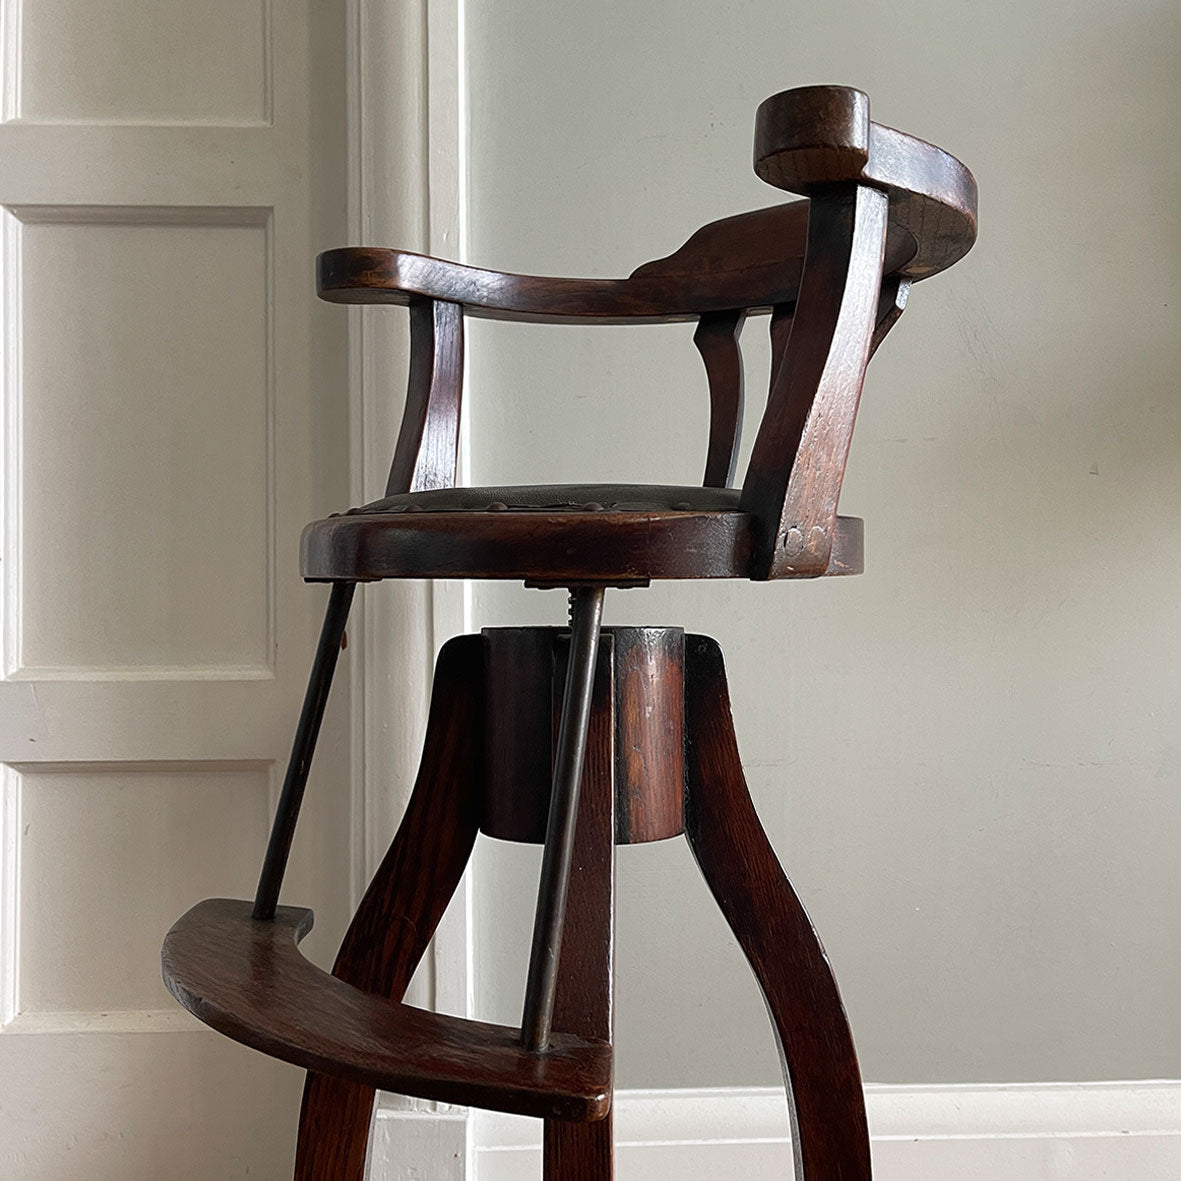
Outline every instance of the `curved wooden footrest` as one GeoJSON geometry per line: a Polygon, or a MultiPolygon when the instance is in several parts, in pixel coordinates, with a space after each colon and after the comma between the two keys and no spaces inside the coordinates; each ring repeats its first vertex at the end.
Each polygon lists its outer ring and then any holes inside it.
{"type": "Polygon", "coordinates": [[[211,898],[190,909],[169,931],[162,950],[163,980],[174,997],[205,1024],[251,1048],[308,1069],[406,1095],[523,1115],[588,1122],[607,1116],[612,1094],[612,1052],[608,1043],[555,1032],[546,1053],[529,1052],[521,1047],[517,1029],[425,1011],[357,990],[305,960],[296,946],[312,927],[313,915],[307,908],[279,907],[274,921],[253,920],[251,902],[211,898]]]}

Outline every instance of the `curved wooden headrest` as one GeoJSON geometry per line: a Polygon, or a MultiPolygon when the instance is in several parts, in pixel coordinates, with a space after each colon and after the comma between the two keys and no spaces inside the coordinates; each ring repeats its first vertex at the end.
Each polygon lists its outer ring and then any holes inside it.
{"type": "Polygon", "coordinates": [[[906,229],[915,240],[915,255],[894,273],[920,280],[947,268],[969,251],[977,235],[977,185],[970,171],[952,155],[926,142],[870,120],[868,95],[858,89],[836,86],[810,86],[787,90],[765,100],[757,110],[753,167],[760,178],[776,187],[807,196],[826,185],[860,181],[889,193],[891,222],[906,229]]]}

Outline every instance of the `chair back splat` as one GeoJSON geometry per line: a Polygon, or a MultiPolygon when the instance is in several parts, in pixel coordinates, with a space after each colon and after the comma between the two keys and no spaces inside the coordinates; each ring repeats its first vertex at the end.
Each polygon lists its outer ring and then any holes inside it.
{"type": "Polygon", "coordinates": [[[295,1170],[297,1181],[363,1181],[375,1088],[543,1118],[547,1181],[608,1181],[612,1174],[614,847],[684,835],[765,996],[785,1068],[797,1181],[869,1181],[871,1159],[859,1067],[838,989],[822,947],[757,818],[739,761],[721,652],[713,641],[675,628],[601,628],[604,589],[686,578],[808,579],[862,571],[862,521],[837,512],[866,366],[905,309],[912,285],[956,263],[976,240],[976,185],[967,169],[943,150],[870,120],[868,97],[853,88],[820,86],[786,91],[765,101],[756,115],[754,168],[763,181],[803,198],[711,222],[675,250],[619,279],[566,279],[495,272],[390,248],[346,247],[319,256],[319,295],[334,303],[407,305],[410,319],[409,386],[384,496],[306,527],[300,546],[304,579],[333,587],[255,902],[203,901],[174,924],[163,947],[163,979],[183,1006],[231,1038],[308,1069],[295,1170]],[[439,655],[420,771],[400,828],[355,914],[330,975],[304,960],[296,945],[311,926],[311,911],[278,904],[282,879],[356,583],[390,578],[512,579],[571,590],[570,628],[496,628],[449,640],[439,655]],[[710,411],[702,485],[598,484],[455,488],[464,360],[465,317],[544,322],[689,323],[705,369],[710,411]],[[544,845],[522,1022],[517,1028],[414,1010],[401,1000],[481,833],[544,845]],[[746,473],[735,483],[745,397],[740,336],[749,317],[769,317],[771,384],[746,473]]]}

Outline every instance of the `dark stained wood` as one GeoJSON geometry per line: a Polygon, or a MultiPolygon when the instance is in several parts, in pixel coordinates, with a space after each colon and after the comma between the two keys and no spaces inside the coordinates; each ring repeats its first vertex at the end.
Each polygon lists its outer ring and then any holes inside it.
{"type": "MultiPolygon", "coordinates": [[[[318,291],[328,301],[410,305],[410,385],[385,499],[308,526],[301,545],[305,578],[340,583],[396,578],[510,578],[541,586],[643,585],[653,579],[814,577],[862,570],[862,522],[836,513],[866,363],[901,315],[912,283],[952,264],[971,248],[976,232],[976,183],[959,161],[930,145],[871,121],[866,95],[848,87],[808,87],[775,96],[759,108],[755,169],[766,181],[809,198],[709,223],[671,254],[640,266],[626,279],[560,279],[498,273],[395,250],[359,246],[326,252],[317,262],[318,291]],[[506,320],[630,322],[693,320],[710,387],[711,421],[704,488],[604,485],[455,489],[466,314],[506,320]],[[738,334],[745,315],[771,312],[772,388],[741,491],[730,485],[742,418],[742,373],[738,334]]],[[[251,918],[249,903],[209,900],[178,921],[164,945],[164,978],[177,998],[207,1023],[256,1048],[307,1067],[296,1181],[362,1181],[375,1087],[543,1117],[545,1174],[549,1181],[606,1181],[611,1175],[614,844],[687,833],[695,858],[761,984],[782,1051],[796,1134],[797,1176],[808,1181],[869,1181],[869,1150],[858,1065],[839,995],[823,950],[760,825],[742,776],[720,653],[713,641],[669,629],[616,628],[602,634],[558,970],[553,1041],[544,1053],[522,1050],[520,1030],[415,1010],[399,1003],[466,865],[478,829],[512,840],[541,840],[548,810],[564,643],[557,629],[500,629],[450,642],[440,656],[422,764],[405,818],[348,931],[331,977],[304,960],[297,948],[312,912],[280,907],[273,922],[251,918]]]]}
{"type": "Polygon", "coordinates": [[[703,314],[694,336],[694,343],[702,357],[707,371],[711,407],[709,439],[703,485],[709,487],[729,487],[733,481],[740,443],[743,408],[743,375],[742,356],[738,341],[745,315],[740,309],[703,314]]]}
{"type": "MultiPolygon", "coordinates": [[[[568,585],[583,582],[632,585],[652,580],[686,578],[750,578],[767,568],[755,563],[755,517],[741,512],[500,512],[433,512],[340,516],[313,523],[303,532],[301,566],[305,579],[367,581],[385,578],[453,578],[522,579],[547,584],[568,585]]],[[[860,573],[862,569],[862,523],[856,518],[838,517],[829,564],[822,574],[860,573]]]]}
{"type": "MultiPolygon", "coordinates": [[[[467,314],[484,318],[546,322],[590,320],[602,323],[672,322],[698,319],[703,313],[741,308],[756,314],[795,300],[803,261],[808,202],[798,201],[736,215],[705,226],[669,257],[641,265],[626,279],[586,279],[534,276],[497,272],[399,250],[374,247],[344,247],[322,253],[317,260],[317,289],[321,298],[334,303],[403,304],[429,299],[460,303],[467,314]]],[[[899,226],[890,233],[887,255],[891,269],[904,268],[915,253],[911,232],[899,226]]]]}
{"type": "MultiPolygon", "coordinates": [[[[556,628],[485,628],[481,634],[485,652],[487,696],[484,791],[480,830],[493,838],[523,843],[541,844],[545,840],[553,772],[555,723],[552,708],[556,628]]],[[[604,634],[600,641],[600,660],[609,659],[611,639],[604,634]]]]}
{"type": "Polygon", "coordinates": [[[787,350],[769,397],[743,486],[741,507],[759,521],[754,564],[755,577],[815,577],[828,571],[837,529],[837,506],[869,352],[881,284],[882,255],[887,198],[881,192],[864,186],[834,189],[813,200],[809,226],[808,259],[787,350]]]}
{"type": "Polygon", "coordinates": [[[616,723],[616,839],[619,844],[664,840],[683,831],[684,746],[683,674],[684,634],[680,628],[609,628],[614,635],[616,723]]]}
{"type": "Polygon", "coordinates": [[[425,299],[410,304],[411,350],[407,398],[386,490],[386,495],[454,486],[458,453],[464,350],[462,307],[457,304],[425,299]]]}
{"type": "MultiPolygon", "coordinates": [[[[595,700],[592,709],[607,709],[614,734],[616,840],[619,845],[666,839],[683,831],[683,631],[675,628],[603,628],[599,664],[612,668],[612,697],[595,700]]],[[[562,629],[554,628],[484,628],[488,717],[485,733],[485,790],[480,829],[493,838],[538,844],[545,839],[556,731],[562,687],[559,654],[566,641],[562,629]],[[552,701],[550,711],[529,703],[552,701]]]]}
{"type": "MultiPolygon", "coordinates": [[[[483,776],[483,719],[485,704],[482,646],[477,636],[453,638],[442,649],[438,659],[422,758],[412,795],[397,832],[350,925],[335,961],[334,974],[346,983],[380,997],[400,1000],[464,871],[478,830],[483,776]]],[[[312,1072],[305,1083],[295,1181],[362,1181],[374,1095],[373,1086],[312,1072]]]]}
{"type": "Polygon", "coordinates": [[[711,222],[697,230],[672,254],[640,265],[630,275],[632,281],[660,280],[668,285],[683,284],[686,290],[698,291],[710,299],[721,277],[742,275],[748,297],[735,302],[735,307],[760,308],[780,301],[767,298],[769,294],[783,289],[785,267],[797,282],[803,259],[808,211],[807,201],[793,201],[735,215],[711,222]],[[754,293],[761,293],[761,298],[750,298],[754,293]]]}
{"type": "Polygon", "coordinates": [[[712,413],[704,485],[724,489],[732,480],[742,413],[742,369],[737,334],[746,314],[772,311],[772,385],[739,505],[750,521],[720,511],[698,517],[676,514],[521,519],[512,511],[489,518],[475,513],[417,524],[390,521],[372,505],[364,519],[315,523],[304,537],[305,577],[314,580],[368,580],[391,577],[520,578],[540,586],[582,581],[629,586],[656,578],[817,577],[861,568],[836,510],[866,364],[903,309],[910,283],[951,265],[970,249],[976,237],[976,184],[966,167],[939,148],[871,121],[867,96],[854,88],[823,86],[784,91],[761,105],[756,122],[755,168],[768,183],[807,194],[808,199],[741,214],[705,225],[669,256],[644,264],[625,279],[562,279],[494,272],[389,249],[356,246],[327,252],[318,259],[318,290],[323,298],[344,303],[410,303],[417,331],[407,408],[389,488],[432,488],[453,479],[458,424],[463,312],[507,319],[625,321],[699,320],[695,338],[709,374],[712,413]]]}
{"type": "MultiPolygon", "coordinates": [[[[671,256],[640,266],[626,279],[580,279],[530,276],[495,272],[397,250],[353,247],[327,251],[317,261],[317,289],[322,298],[335,302],[406,303],[417,296],[461,302],[470,314],[495,318],[537,320],[588,319],[611,322],[696,320],[705,311],[765,307],[794,300],[803,258],[808,203],[798,201],[738,215],[704,226],[671,256]]],[[[898,245],[900,264],[914,248],[902,238],[898,245]]]]}
{"type": "MultiPolygon", "coordinates": [[[[593,703],[587,740],[573,860],[559,966],[554,1017],[554,1031],[609,1043],[613,1041],[615,830],[614,804],[615,738],[611,705],[614,695],[612,660],[600,659],[596,672],[593,703]]],[[[613,1122],[610,1110],[597,1122],[544,1121],[544,1176],[547,1181],[609,1181],[613,1174],[613,1122]]],[[[560,712],[567,644],[561,643],[553,685],[553,702],[560,712]]]]}
{"type": "Polygon", "coordinates": [[[789,305],[777,305],[772,311],[769,328],[771,359],[769,389],[774,388],[788,345],[794,313],[794,304],[789,305]]]}
{"type": "Polygon", "coordinates": [[[907,304],[912,281],[899,276],[895,276],[883,282],[879,298],[877,314],[869,352],[871,358],[900,318],[907,304]]]}
{"type": "Polygon", "coordinates": [[[850,87],[812,86],[784,91],[763,101],[756,115],[755,171],[764,181],[786,190],[811,195],[834,183],[865,183],[884,190],[889,195],[889,223],[909,232],[915,244],[914,256],[896,270],[905,277],[921,280],[956,263],[971,247],[976,238],[977,188],[971,173],[956,158],[926,142],[870,120],[868,96],[850,87]]]}
{"type": "Polygon", "coordinates": [[[776,1033],[789,1096],[797,1179],[806,1181],[870,1181],[870,1149],[861,1078],[853,1042],[831,967],[804,909],[788,881],[761,826],[744,779],[734,731],[721,652],[713,639],[686,636],[686,695],[688,776],[686,798],[686,832],[694,855],[716,901],[757,977],[776,1033]]]}
{"type": "Polygon", "coordinates": [[[795,88],[770,97],[761,104],[756,114],[754,165],[756,173],[764,180],[779,187],[791,187],[782,183],[784,176],[806,175],[810,185],[841,182],[856,178],[870,158],[869,98],[863,91],[844,86],[816,85],[795,88]]]}
{"type": "MultiPolygon", "coordinates": [[[[210,898],[191,909],[170,930],[162,950],[166,983],[175,997],[206,1025],[273,1057],[376,1087],[449,1103],[467,1103],[534,1117],[585,1120],[603,1118],[610,1105],[611,1051],[606,1042],[557,1032],[545,1056],[524,1052],[516,1029],[444,1015],[404,1005],[358,989],[316,967],[301,955],[296,944],[312,925],[312,911],[282,906],[273,920],[253,920],[247,901],[210,898]]],[[[319,1175],[340,1178],[339,1170],[319,1175]]]]}

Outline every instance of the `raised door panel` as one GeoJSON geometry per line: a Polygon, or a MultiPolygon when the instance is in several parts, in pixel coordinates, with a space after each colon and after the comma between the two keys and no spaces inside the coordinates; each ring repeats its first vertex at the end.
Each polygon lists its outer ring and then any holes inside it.
{"type": "Polygon", "coordinates": [[[10,214],[9,287],[17,357],[9,369],[10,460],[18,470],[8,548],[9,567],[18,569],[16,651],[8,655],[8,672],[25,678],[263,676],[270,673],[270,408],[268,224],[265,210],[20,209],[10,214]]]}
{"type": "Polygon", "coordinates": [[[258,852],[266,838],[271,775],[267,765],[69,764],[12,768],[8,790],[18,792],[17,856],[14,1021],[39,1028],[151,1028],[161,1024],[153,1015],[180,1016],[160,979],[159,952],[165,933],[179,914],[208,896],[250,896],[258,870],[258,852]]]}
{"type": "Polygon", "coordinates": [[[213,124],[265,122],[270,118],[270,0],[155,0],[149,5],[140,0],[8,0],[10,95],[14,116],[33,121],[213,124]]]}

